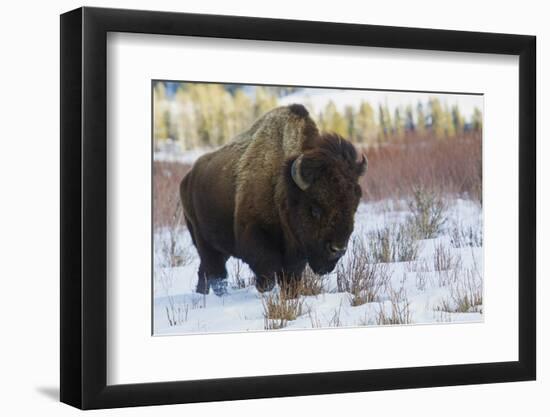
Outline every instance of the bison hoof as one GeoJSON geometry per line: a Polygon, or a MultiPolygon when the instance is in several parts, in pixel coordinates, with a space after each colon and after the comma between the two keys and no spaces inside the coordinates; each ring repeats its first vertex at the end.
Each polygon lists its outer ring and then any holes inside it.
{"type": "Polygon", "coordinates": [[[221,278],[217,279],[199,280],[196,289],[197,293],[208,295],[211,288],[214,294],[218,296],[222,296],[227,294],[227,279],[221,278]]]}
{"type": "Polygon", "coordinates": [[[216,279],[210,281],[210,285],[215,295],[220,297],[226,295],[227,293],[227,288],[228,282],[227,284],[227,279],[216,279]]]}

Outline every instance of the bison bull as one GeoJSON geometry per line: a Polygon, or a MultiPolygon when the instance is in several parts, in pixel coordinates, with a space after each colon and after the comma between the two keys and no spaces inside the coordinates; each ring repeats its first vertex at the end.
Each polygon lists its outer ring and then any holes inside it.
{"type": "Polygon", "coordinates": [[[273,288],[276,281],[299,279],[307,263],[318,275],[331,272],[345,252],[349,238],[353,230],[354,217],[361,195],[358,179],[366,170],[367,162],[364,156],[359,160],[356,150],[351,143],[335,134],[321,134],[305,108],[297,104],[274,109],[257,120],[249,129],[221,148],[199,158],[180,184],[180,192],[186,222],[200,258],[197,292],[208,293],[211,287],[218,296],[225,293],[227,285],[226,261],[231,255],[247,263],[255,275],[256,288],[262,292],[273,288]]]}

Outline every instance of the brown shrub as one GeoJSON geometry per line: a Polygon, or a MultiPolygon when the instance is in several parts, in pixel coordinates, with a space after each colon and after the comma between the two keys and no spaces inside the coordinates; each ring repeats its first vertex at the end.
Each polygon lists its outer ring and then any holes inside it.
{"type": "Polygon", "coordinates": [[[398,143],[392,143],[370,148],[362,151],[367,155],[369,164],[367,174],[362,179],[363,195],[369,200],[380,200],[388,198],[406,198],[412,195],[414,189],[420,186],[425,189],[433,190],[442,193],[464,195],[481,202],[482,166],[482,155],[481,134],[473,132],[452,138],[438,140],[430,136],[408,135],[398,143]]]}
{"type": "Polygon", "coordinates": [[[408,299],[407,294],[404,288],[397,290],[390,288],[389,291],[391,307],[391,314],[387,314],[382,304],[379,305],[379,309],[376,321],[378,325],[391,325],[408,324],[412,323],[412,313],[410,310],[410,303],[408,299]]]}
{"type": "Polygon", "coordinates": [[[301,279],[297,283],[297,293],[304,296],[316,296],[325,292],[326,288],[327,281],[327,277],[319,275],[314,273],[309,266],[306,266],[302,274],[301,279]]]}
{"type": "Polygon", "coordinates": [[[417,230],[408,224],[400,224],[394,227],[386,226],[372,231],[367,234],[368,252],[368,263],[386,263],[411,261],[417,259],[419,248],[417,230]]]}
{"type": "MultiPolygon", "coordinates": [[[[180,200],[179,193],[179,185],[184,176],[190,169],[192,165],[183,164],[175,162],[165,162],[155,161],[153,164],[153,223],[154,227],[172,226],[173,217],[176,212],[180,200]]],[[[181,223],[185,227],[185,221],[181,223]]]]}
{"type": "Polygon", "coordinates": [[[303,313],[304,303],[304,299],[294,294],[289,294],[292,292],[282,288],[279,292],[275,291],[262,294],[261,299],[263,308],[264,320],[264,327],[266,330],[273,329],[280,329],[286,327],[288,322],[294,320],[303,313]]]}
{"type": "Polygon", "coordinates": [[[482,313],[483,293],[482,278],[474,266],[474,269],[468,269],[463,272],[459,279],[451,285],[450,297],[441,299],[440,303],[434,307],[436,311],[455,312],[465,313],[472,312],[477,312],[482,313]]]}
{"type": "Polygon", "coordinates": [[[349,295],[350,305],[356,306],[371,302],[376,301],[381,290],[386,286],[389,281],[391,274],[386,264],[376,263],[370,263],[368,252],[363,241],[356,237],[351,240],[351,255],[339,263],[336,270],[337,287],[339,292],[347,292],[349,295]]]}
{"type": "MultiPolygon", "coordinates": [[[[480,133],[471,132],[457,137],[438,140],[428,134],[423,135],[407,134],[402,140],[374,147],[362,149],[369,161],[367,174],[361,178],[364,199],[374,201],[389,198],[407,198],[414,195],[414,190],[420,187],[425,190],[431,190],[441,194],[453,194],[466,196],[481,202],[481,187],[482,177],[481,158],[482,154],[480,133]]],[[[168,225],[179,200],[179,184],[192,165],[175,162],[167,162],[155,161],[153,165],[153,222],[155,227],[168,225]]]]}

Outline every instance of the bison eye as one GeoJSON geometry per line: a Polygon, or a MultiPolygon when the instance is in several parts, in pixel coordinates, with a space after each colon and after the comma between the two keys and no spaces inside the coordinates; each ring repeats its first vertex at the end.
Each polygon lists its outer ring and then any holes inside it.
{"type": "Polygon", "coordinates": [[[322,212],[321,214],[321,209],[317,206],[312,206],[311,209],[311,213],[312,217],[318,220],[320,219],[322,212]]]}

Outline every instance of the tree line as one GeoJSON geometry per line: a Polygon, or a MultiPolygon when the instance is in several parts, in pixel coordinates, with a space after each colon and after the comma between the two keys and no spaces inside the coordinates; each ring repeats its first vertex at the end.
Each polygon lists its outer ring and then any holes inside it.
{"type": "MultiPolygon", "coordinates": [[[[226,143],[239,133],[247,129],[259,116],[276,107],[281,96],[296,91],[294,88],[258,86],[248,91],[243,88],[225,86],[221,84],[187,83],[181,84],[172,95],[168,93],[164,82],[156,82],[153,87],[153,129],[154,143],[158,146],[170,139],[178,143],[183,150],[187,150],[204,147],[216,147],[226,143]]],[[[379,104],[376,110],[368,101],[362,101],[359,107],[348,105],[341,112],[333,102],[329,101],[323,109],[316,109],[312,116],[322,130],[335,132],[358,144],[373,145],[402,140],[412,136],[428,136],[440,139],[456,138],[470,131],[482,131],[482,112],[476,108],[469,119],[464,116],[457,105],[449,107],[443,104],[436,98],[430,98],[427,103],[418,102],[416,106],[409,105],[403,108],[395,108],[392,113],[387,105],[379,104]]]]}

